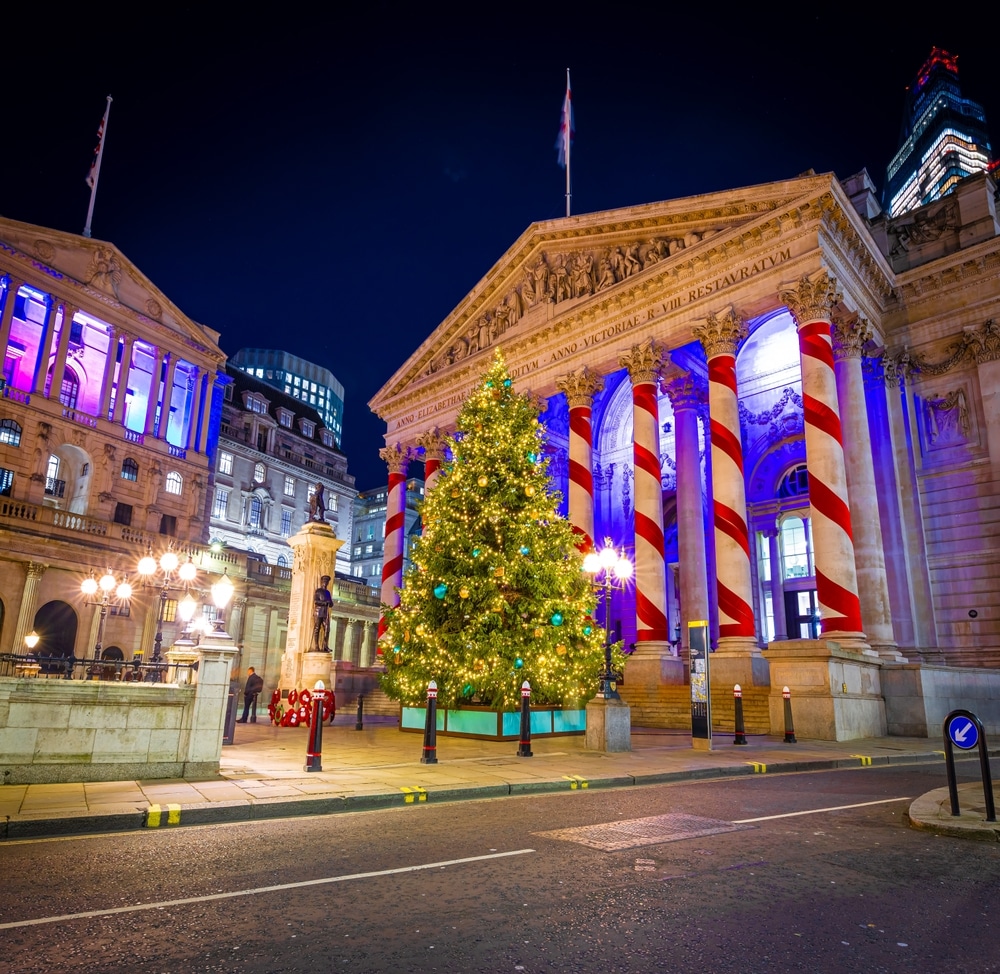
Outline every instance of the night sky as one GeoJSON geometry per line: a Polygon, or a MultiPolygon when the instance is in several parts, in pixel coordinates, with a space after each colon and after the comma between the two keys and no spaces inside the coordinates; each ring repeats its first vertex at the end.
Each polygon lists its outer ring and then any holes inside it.
{"type": "Polygon", "coordinates": [[[434,12],[370,1],[318,15],[295,4],[273,5],[252,20],[249,6],[232,6],[229,18],[185,5],[126,14],[114,6],[79,5],[69,21],[49,8],[41,19],[5,10],[0,58],[5,90],[0,168],[0,215],[80,234],[90,194],[85,184],[107,95],[114,96],[93,222],[93,238],[111,241],[188,315],[221,332],[222,350],[231,355],[243,346],[280,347],[329,368],[346,386],[343,448],[361,490],[387,481],[378,454],[385,428],[366,403],[530,223],[564,215],[564,177],[554,152],[567,67],[571,68],[576,125],[572,162],[574,214],[706,193],[792,177],[810,168],[846,177],[866,167],[881,192],[886,165],[898,146],[905,90],[934,44],[959,55],[963,93],[986,107],[996,156],[1000,110],[993,22],[967,5],[954,5],[962,23],[863,14],[867,5],[745,5],[691,4],[679,14],[664,3],[648,14],[641,4],[433,5],[434,12]]]}

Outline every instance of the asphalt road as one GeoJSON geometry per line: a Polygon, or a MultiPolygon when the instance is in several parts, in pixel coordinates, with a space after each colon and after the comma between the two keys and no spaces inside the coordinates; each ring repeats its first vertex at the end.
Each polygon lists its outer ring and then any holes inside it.
{"type": "Polygon", "coordinates": [[[975,974],[1000,971],[1000,846],[913,831],[904,822],[909,799],[943,784],[941,764],[755,777],[439,805],[427,803],[374,812],[83,838],[11,842],[0,846],[0,969],[9,972],[404,972],[741,972],[885,972],[975,974]]]}

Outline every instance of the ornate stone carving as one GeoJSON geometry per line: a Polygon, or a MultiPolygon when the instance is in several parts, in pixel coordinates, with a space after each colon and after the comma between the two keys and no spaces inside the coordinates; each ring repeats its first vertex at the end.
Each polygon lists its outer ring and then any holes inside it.
{"type": "Polygon", "coordinates": [[[629,353],[622,354],[619,358],[619,364],[628,370],[633,385],[645,383],[651,383],[658,384],[664,368],[664,356],[665,350],[662,344],[653,339],[649,339],[640,344],[632,346],[629,353]]]}
{"type": "Polygon", "coordinates": [[[699,408],[707,402],[708,393],[707,384],[700,378],[688,372],[683,372],[679,375],[670,379],[663,384],[663,391],[669,397],[674,412],[690,408],[699,408]]]}
{"type": "Polygon", "coordinates": [[[857,313],[847,314],[841,314],[835,313],[833,319],[832,338],[834,356],[835,360],[855,358],[860,360],[864,348],[871,339],[872,332],[866,320],[857,313]]]}
{"type": "Polygon", "coordinates": [[[922,208],[908,213],[886,224],[887,235],[891,241],[890,257],[894,258],[906,253],[913,246],[937,240],[946,233],[958,231],[960,224],[957,200],[952,199],[944,201],[939,208],[922,208]]]}
{"type": "Polygon", "coordinates": [[[804,276],[798,284],[779,291],[779,298],[789,309],[799,325],[805,322],[820,320],[832,320],[833,306],[840,301],[840,296],[836,291],[836,280],[823,271],[818,274],[812,279],[804,276]]]}
{"type": "Polygon", "coordinates": [[[153,298],[149,298],[145,305],[147,313],[154,319],[159,319],[162,314],[162,308],[158,301],[153,298]]]}
{"type": "Polygon", "coordinates": [[[433,460],[444,461],[448,438],[446,432],[435,426],[421,434],[417,438],[417,444],[425,450],[425,460],[433,460]]]}
{"type": "Polygon", "coordinates": [[[55,248],[47,241],[39,239],[34,242],[34,250],[37,257],[43,261],[49,262],[55,257],[56,253],[55,248]]]}
{"type": "Polygon", "coordinates": [[[387,446],[380,449],[379,454],[380,458],[387,464],[390,474],[395,473],[401,474],[405,476],[408,463],[411,458],[411,451],[397,443],[391,446],[387,446]]]}
{"type": "Polygon", "coordinates": [[[748,331],[744,319],[731,308],[720,315],[710,314],[703,324],[692,325],[692,332],[701,343],[708,359],[720,354],[735,355],[740,343],[747,337],[748,331]]]}
{"type": "Polygon", "coordinates": [[[112,293],[116,299],[120,300],[119,288],[122,277],[122,269],[113,250],[102,245],[95,248],[90,267],[91,277],[85,282],[91,286],[106,293],[112,293]]]}
{"type": "Polygon", "coordinates": [[[942,445],[967,441],[970,431],[970,417],[964,390],[959,389],[946,393],[943,397],[925,400],[925,412],[927,423],[927,436],[929,445],[942,445]]]}
{"type": "Polygon", "coordinates": [[[587,365],[578,371],[569,373],[556,379],[556,385],[566,396],[567,402],[570,409],[577,407],[590,407],[593,402],[594,395],[605,387],[603,376],[591,370],[587,365]]]}
{"type": "Polygon", "coordinates": [[[963,344],[969,355],[973,358],[977,365],[1000,359],[1000,330],[993,319],[988,319],[978,331],[966,331],[963,337],[963,344]]]}

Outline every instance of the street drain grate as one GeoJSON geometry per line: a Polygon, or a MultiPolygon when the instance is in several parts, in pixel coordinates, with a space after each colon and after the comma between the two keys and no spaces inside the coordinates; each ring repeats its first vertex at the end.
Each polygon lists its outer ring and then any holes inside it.
{"type": "Polygon", "coordinates": [[[604,851],[615,851],[641,846],[676,841],[710,835],[743,830],[754,827],[680,813],[662,815],[602,824],[541,832],[534,834],[555,839],[573,842],[604,851]]]}

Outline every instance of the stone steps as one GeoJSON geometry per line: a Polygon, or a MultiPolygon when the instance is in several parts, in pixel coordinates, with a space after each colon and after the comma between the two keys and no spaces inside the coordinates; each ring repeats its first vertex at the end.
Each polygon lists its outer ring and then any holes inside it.
{"type": "MultiPolygon", "coordinates": [[[[672,685],[644,686],[621,684],[618,689],[621,697],[631,707],[631,726],[670,729],[691,729],[690,685],[672,685]]],[[[742,696],[745,734],[783,733],[783,727],[773,731],[770,725],[769,687],[751,686],[743,689],[742,696]]],[[[735,733],[735,702],[731,688],[712,688],[711,695],[712,733],[735,733]]]]}

